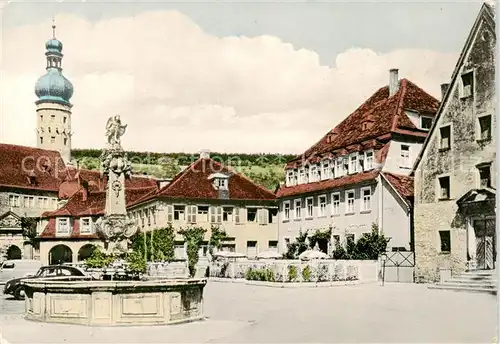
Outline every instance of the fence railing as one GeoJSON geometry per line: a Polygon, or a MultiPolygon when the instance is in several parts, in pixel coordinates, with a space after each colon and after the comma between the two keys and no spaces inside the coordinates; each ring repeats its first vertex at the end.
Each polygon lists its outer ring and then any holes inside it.
{"type": "Polygon", "coordinates": [[[292,283],[315,282],[357,281],[365,283],[378,281],[378,265],[377,261],[344,260],[317,260],[306,262],[295,260],[287,260],[265,261],[257,260],[255,261],[219,261],[213,262],[210,266],[210,277],[214,277],[232,279],[239,279],[258,280],[272,282],[292,283]]]}

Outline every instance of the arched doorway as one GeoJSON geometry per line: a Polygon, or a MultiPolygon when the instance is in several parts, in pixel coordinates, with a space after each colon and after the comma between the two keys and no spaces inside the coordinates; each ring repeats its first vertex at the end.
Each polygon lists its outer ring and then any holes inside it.
{"type": "Polygon", "coordinates": [[[20,259],[22,258],[22,254],[21,250],[18,246],[14,245],[11,245],[7,250],[7,259],[9,260],[16,259],[20,259]]]}
{"type": "Polygon", "coordinates": [[[93,252],[96,248],[96,246],[92,244],[86,244],[81,247],[78,252],[78,262],[82,262],[84,261],[91,256],[93,252]]]}
{"type": "Polygon", "coordinates": [[[66,263],[71,263],[72,261],[72,251],[68,246],[61,244],[59,244],[50,249],[49,254],[49,263],[50,265],[66,263]]]}

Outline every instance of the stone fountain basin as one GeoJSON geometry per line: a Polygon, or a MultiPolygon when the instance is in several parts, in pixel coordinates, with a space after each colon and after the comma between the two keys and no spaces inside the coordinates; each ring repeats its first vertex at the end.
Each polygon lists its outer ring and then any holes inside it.
{"type": "Polygon", "coordinates": [[[111,326],[130,325],[164,325],[199,320],[203,319],[203,290],[206,284],[206,279],[161,279],[141,281],[92,281],[76,277],[58,277],[23,281],[26,290],[25,305],[25,318],[29,320],[56,323],[111,326]]]}

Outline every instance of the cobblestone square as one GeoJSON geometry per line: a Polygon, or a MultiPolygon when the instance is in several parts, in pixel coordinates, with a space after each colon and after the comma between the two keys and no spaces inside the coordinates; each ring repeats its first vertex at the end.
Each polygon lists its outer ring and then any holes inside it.
{"type": "Polygon", "coordinates": [[[212,343],[389,343],[424,343],[491,343],[495,335],[496,317],[496,298],[492,295],[426,289],[427,285],[413,284],[387,284],[383,287],[377,284],[350,286],[346,287],[285,289],[230,283],[209,282],[205,294],[205,309],[206,321],[172,326],[125,327],[113,328],[76,326],[30,322],[23,319],[24,304],[1,295],[1,335],[10,343],[212,343]]]}

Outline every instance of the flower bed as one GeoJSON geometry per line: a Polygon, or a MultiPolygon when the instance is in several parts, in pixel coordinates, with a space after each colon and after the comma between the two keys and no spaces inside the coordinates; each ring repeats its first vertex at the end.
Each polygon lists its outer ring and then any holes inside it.
{"type": "MultiPolygon", "coordinates": [[[[210,269],[210,277],[221,279],[234,279],[261,282],[295,284],[314,283],[314,284],[356,281],[360,280],[360,261],[341,261],[329,260],[304,262],[292,260],[277,260],[275,261],[257,261],[215,262],[210,269]]],[[[372,275],[376,276],[377,267],[375,262],[368,262],[368,264],[364,263],[364,270],[367,266],[372,275]]]]}

